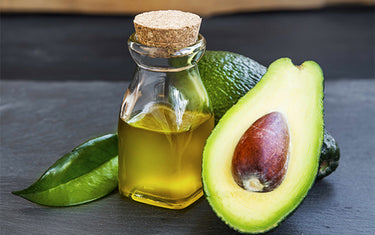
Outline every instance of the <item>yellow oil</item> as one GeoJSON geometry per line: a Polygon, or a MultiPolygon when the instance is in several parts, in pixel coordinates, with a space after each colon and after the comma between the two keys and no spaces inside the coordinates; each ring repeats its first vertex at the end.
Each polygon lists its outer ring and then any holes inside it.
{"type": "Polygon", "coordinates": [[[202,154],[205,142],[214,126],[214,115],[197,112],[185,111],[182,115],[162,104],[154,104],[144,113],[140,113],[126,122],[120,118],[118,126],[119,148],[119,190],[122,195],[129,197],[137,201],[157,206],[174,209],[181,209],[186,207],[191,204],[203,195],[201,179],[201,166],[202,154]]]}

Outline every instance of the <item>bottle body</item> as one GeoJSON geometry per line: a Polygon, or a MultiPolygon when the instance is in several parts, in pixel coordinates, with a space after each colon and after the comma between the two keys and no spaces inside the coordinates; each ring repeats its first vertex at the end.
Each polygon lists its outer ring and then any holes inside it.
{"type": "MultiPolygon", "coordinates": [[[[121,107],[118,127],[119,145],[119,190],[122,195],[127,196],[135,200],[149,204],[174,209],[180,209],[189,205],[202,196],[201,171],[201,163],[203,148],[206,140],[214,126],[214,119],[207,95],[200,78],[196,63],[204,53],[205,41],[201,39],[199,44],[183,52],[178,52],[178,56],[165,56],[162,48],[158,55],[141,53],[130,42],[129,47],[131,53],[138,66],[133,80],[126,93],[121,107]]],[[[153,48],[152,53],[159,49],[153,48]]]]}

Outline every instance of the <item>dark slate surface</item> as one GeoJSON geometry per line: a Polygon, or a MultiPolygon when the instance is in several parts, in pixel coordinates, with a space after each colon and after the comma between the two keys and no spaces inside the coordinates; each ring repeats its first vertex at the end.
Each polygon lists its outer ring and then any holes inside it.
{"type": "MultiPolygon", "coordinates": [[[[282,57],[290,57],[298,64],[306,60],[316,60],[322,65],[327,79],[335,79],[344,77],[367,78],[374,77],[374,34],[374,9],[370,7],[349,7],[345,8],[334,8],[317,11],[252,13],[226,16],[218,16],[204,19],[200,32],[206,37],[208,43],[207,48],[211,50],[228,50],[248,56],[267,66],[276,59],[282,57]]],[[[45,15],[2,15],[1,20],[1,37],[0,64],[2,68],[0,74],[2,79],[65,80],[130,80],[134,69],[134,65],[127,51],[126,40],[133,31],[132,17],[116,17],[45,15]]]]}
{"type": "MultiPolygon", "coordinates": [[[[11,191],[21,189],[31,184],[54,162],[65,153],[89,138],[115,131],[120,102],[128,83],[102,82],[49,82],[1,81],[0,117],[1,141],[0,230],[0,234],[192,234],[236,234],[217,218],[203,198],[189,208],[179,211],[158,208],[138,203],[121,197],[115,192],[100,200],[84,205],[66,208],[50,208],[37,205],[11,194],[11,191]]],[[[315,184],[298,210],[279,227],[269,234],[350,234],[375,234],[375,223],[374,156],[375,148],[375,79],[344,79],[326,82],[325,112],[326,116],[326,126],[340,144],[342,155],[339,168],[334,174],[315,184]]]]}

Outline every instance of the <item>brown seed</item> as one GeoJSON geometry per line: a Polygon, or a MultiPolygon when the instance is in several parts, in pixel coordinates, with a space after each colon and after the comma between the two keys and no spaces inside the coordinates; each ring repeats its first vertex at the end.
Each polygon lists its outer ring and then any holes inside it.
{"type": "Polygon", "coordinates": [[[289,148],[289,132],[287,123],[283,115],[278,112],[272,112],[261,117],[252,124],[241,137],[235,149],[232,161],[232,174],[237,184],[248,191],[263,192],[267,192],[271,191],[280,185],[286,173],[289,148]]]}

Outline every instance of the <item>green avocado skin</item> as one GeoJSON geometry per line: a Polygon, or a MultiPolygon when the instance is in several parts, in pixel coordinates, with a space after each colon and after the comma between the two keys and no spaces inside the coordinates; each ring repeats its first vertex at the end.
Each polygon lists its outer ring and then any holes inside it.
{"type": "MultiPolygon", "coordinates": [[[[266,67],[247,57],[239,54],[225,51],[210,51],[208,50],[199,62],[198,66],[202,81],[206,89],[215,114],[215,123],[217,123],[226,112],[230,108],[243,96],[256,85],[267,71],[266,67]]],[[[333,137],[325,130],[323,143],[321,151],[319,169],[316,180],[319,180],[327,176],[337,169],[340,157],[340,150],[337,143],[333,137]]]]}
{"type": "Polygon", "coordinates": [[[214,111],[216,124],[227,111],[230,108],[243,96],[258,83],[267,70],[266,67],[247,57],[239,54],[223,51],[206,51],[206,52],[198,64],[199,71],[204,85],[208,94],[209,99],[214,111]]]}
{"type": "Polygon", "coordinates": [[[340,149],[337,142],[335,140],[328,132],[325,128],[324,133],[324,137],[320,155],[318,172],[316,180],[319,180],[329,175],[333,172],[335,171],[339,164],[340,154],[340,149]]]}

